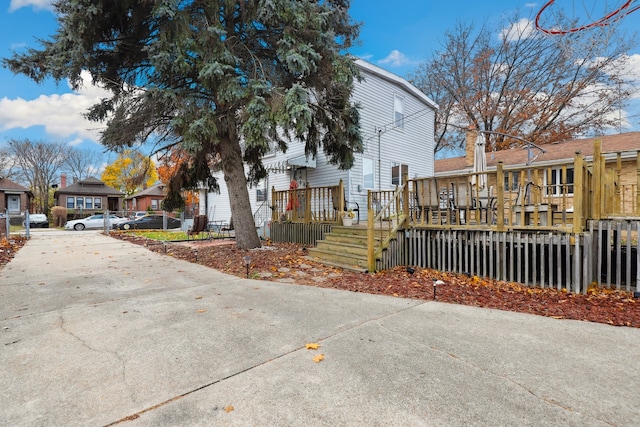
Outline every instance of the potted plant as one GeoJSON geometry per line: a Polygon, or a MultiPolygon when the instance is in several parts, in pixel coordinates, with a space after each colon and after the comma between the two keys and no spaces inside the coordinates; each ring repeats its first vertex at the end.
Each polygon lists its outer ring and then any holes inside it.
{"type": "Polygon", "coordinates": [[[352,209],[347,210],[349,211],[343,212],[342,219],[342,224],[345,226],[351,226],[353,223],[353,219],[355,215],[352,209]]]}

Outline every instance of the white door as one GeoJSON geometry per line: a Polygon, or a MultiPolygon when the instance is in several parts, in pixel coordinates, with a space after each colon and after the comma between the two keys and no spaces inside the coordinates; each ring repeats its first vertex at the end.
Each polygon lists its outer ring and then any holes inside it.
{"type": "Polygon", "coordinates": [[[9,196],[8,197],[8,209],[10,213],[19,213],[20,211],[20,196],[11,195],[9,196]]]}

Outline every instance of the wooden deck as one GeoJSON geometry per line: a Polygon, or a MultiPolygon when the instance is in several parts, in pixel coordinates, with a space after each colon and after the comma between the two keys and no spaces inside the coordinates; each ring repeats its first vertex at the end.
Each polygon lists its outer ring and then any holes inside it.
{"type": "MultiPolygon", "coordinates": [[[[640,214],[640,151],[636,153],[636,180],[623,179],[620,152],[614,162],[607,162],[596,146],[594,157],[588,162],[578,153],[570,164],[536,165],[519,168],[506,168],[500,163],[494,171],[408,179],[394,190],[369,191],[367,205],[360,207],[360,227],[367,230],[367,271],[377,271],[399,265],[411,265],[476,274],[507,280],[569,288],[582,293],[593,283],[640,289],[640,279],[631,267],[640,263],[638,241],[640,214]],[[621,228],[606,239],[601,231],[595,231],[593,226],[621,228]],[[622,231],[627,232],[624,248],[615,241],[622,231]],[[561,259],[551,266],[547,259],[561,259]]],[[[314,245],[335,227],[341,225],[342,217],[348,208],[344,203],[344,186],[340,181],[337,186],[280,191],[272,190],[272,239],[314,245]]]]}

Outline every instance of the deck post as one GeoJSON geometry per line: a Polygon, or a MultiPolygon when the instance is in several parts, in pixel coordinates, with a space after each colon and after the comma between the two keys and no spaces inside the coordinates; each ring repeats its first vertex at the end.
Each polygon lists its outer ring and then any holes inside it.
{"type": "Polygon", "coordinates": [[[307,182],[307,186],[305,188],[305,223],[311,223],[312,221],[311,206],[312,190],[308,183],[307,182]]]}
{"type": "Polygon", "coordinates": [[[497,201],[496,205],[497,213],[497,217],[496,221],[497,231],[504,231],[505,227],[504,218],[504,209],[505,205],[504,196],[504,177],[503,162],[499,160],[497,167],[496,185],[497,195],[497,201]]]}
{"type": "Polygon", "coordinates": [[[271,208],[272,206],[271,213],[271,218],[272,222],[277,222],[278,220],[278,215],[276,207],[277,206],[276,195],[276,191],[275,186],[272,186],[271,195],[271,208]]]}
{"type": "Polygon", "coordinates": [[[574,208],[573,217],[573,233],[582,233],[583,229],[583,209],[584,191],[585,187],[584,182],[585,178],[584,173],[584,160],[580,152],[576,152],[574,160],[574,187],[573,191],[574,193],[573,210],[574,208]]]}
{"type": "MultiPolygon", "coordinates": [[[[636,193],[636,203],[634,215],[640,215],[640,151],[638,151],[637,154],[637,158],[636,162],[637,170],[636,193]]],[[[640,254],[640,251],[637,252],[640,254]]]]}
{"type": "Polygon", "coordinates": [[[374,220],[375,215],[374,211],[370,206],[368,210],[367,221],[367,247],[368,273],[374,273],[376,269],[375,253],[374,240],[374,220]]]}
{"type": "MultiPolygon", "coordinates": [[[[601,220],[602,205],[603,203],[602,190],[603,181],[602,177],[601,146],[601,139],[595,139],[594,143],[593,166],[593,201],[592,199],[593,207],[593,220],[601,220]]],[[[574,209],[576,203],[574,199],[574,209]]],[[[574,217],[575,219],[575,212],[574,217]]]]}

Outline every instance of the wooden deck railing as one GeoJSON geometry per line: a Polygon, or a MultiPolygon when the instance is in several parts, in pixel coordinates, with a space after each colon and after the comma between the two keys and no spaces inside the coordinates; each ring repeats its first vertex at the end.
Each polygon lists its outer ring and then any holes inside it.
{"type": "Polygon", "coordinates": [[[341,180],[338,185],[334,186],[320,187],[308,187],[296,189],[282,190],[277,190],[272,187],[272,221],[304,223],[318,222],[319,223],[330,223],[339,224],[341,219],[341,213],[345,211],[344,190],[344,186],[341,180]]]}
{"type": "MultiPolygon", "coordinates": [[[[498,231],[521,230],[558,230],[571,233],[579,233],[585,230],[587,220],[640,216],[640,151],[635,166],[637,173],[636,182],[622,181],[622,158],[619,152],[616,161],[607,162],[596,141],[593,160],[587,163],[581,154],[577,152],[572,163],[518,167],[505,167],[500,162],[495,170],[478,173],[473,172],[407,180],[395,190],[369,191],[366,210],[377,228],[390,228],[391,220],[397,218],[407,227],[434,228],[488,229],[498,231]]],[[[340,224],[345,207],[344,186],[341,180],[336,186],[320,187],[272,191],[272,220],[305,223],[314,222],[340,224]]]]}

